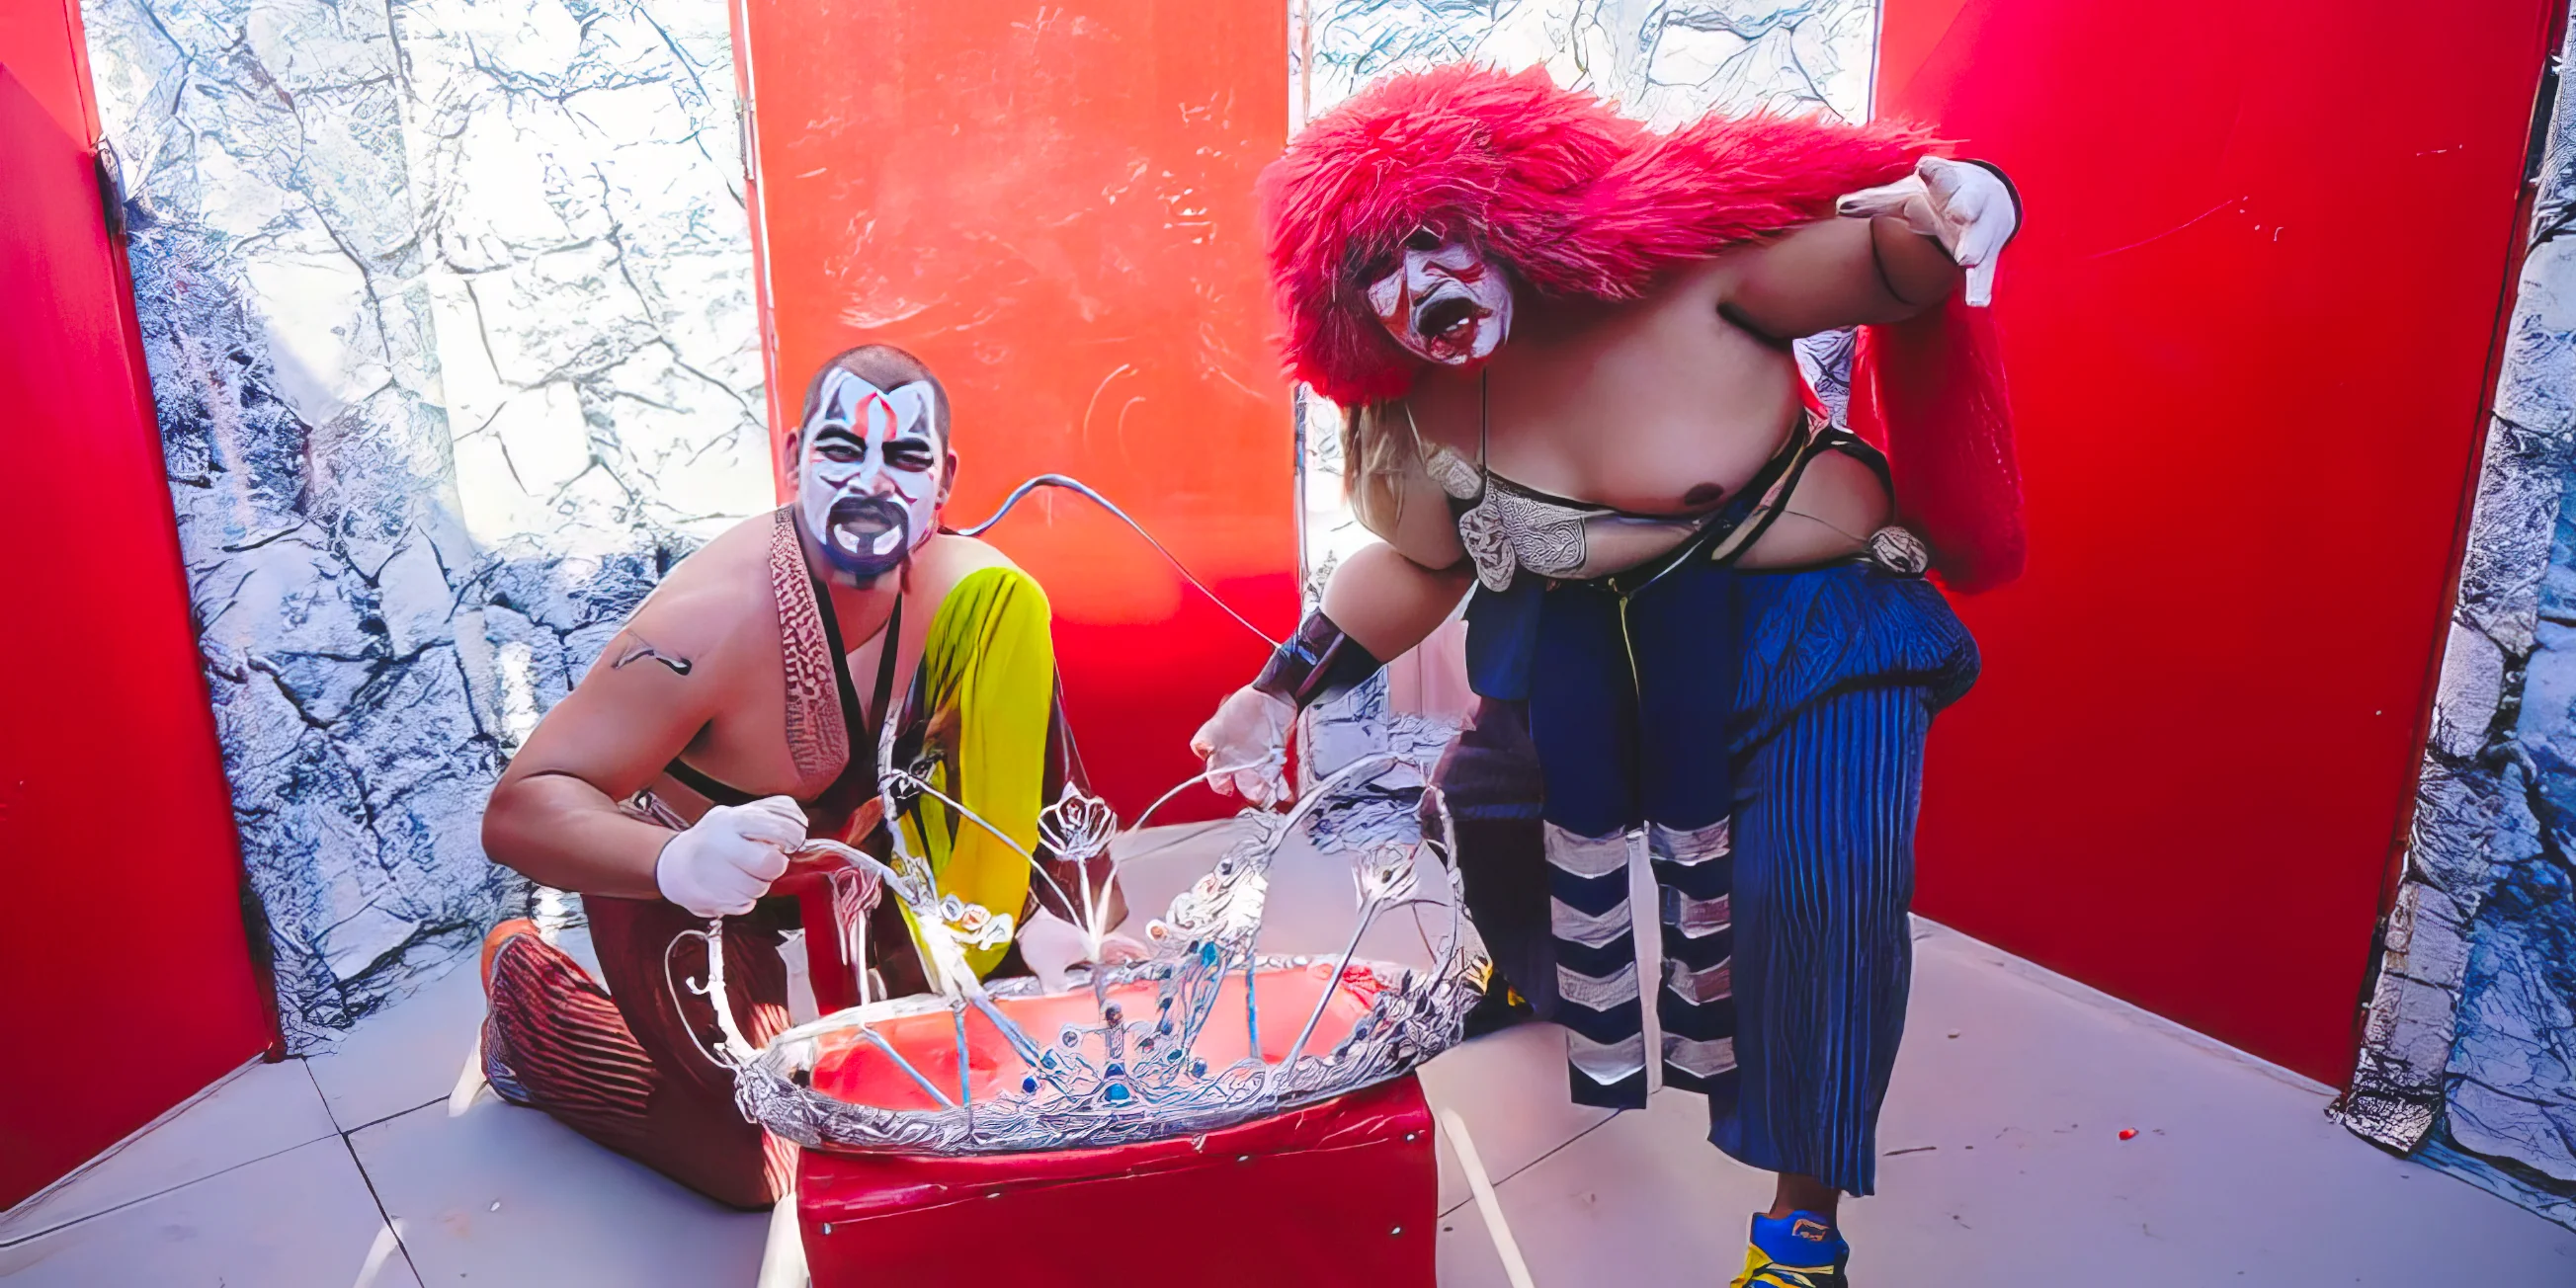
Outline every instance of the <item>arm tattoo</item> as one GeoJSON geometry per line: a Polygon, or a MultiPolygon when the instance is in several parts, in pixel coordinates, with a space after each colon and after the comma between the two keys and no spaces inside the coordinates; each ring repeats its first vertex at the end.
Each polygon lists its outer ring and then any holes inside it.
{"type": "Polygon", "coordinates": [[[623,647],[611,663],[612,670],[622,669],[634,662],[650,659],[663,665],[677,675],[685,677],[691,673],[694,663],[688,658],[664,652],[639,635],[629,630],[619,637],[623,647]]]}

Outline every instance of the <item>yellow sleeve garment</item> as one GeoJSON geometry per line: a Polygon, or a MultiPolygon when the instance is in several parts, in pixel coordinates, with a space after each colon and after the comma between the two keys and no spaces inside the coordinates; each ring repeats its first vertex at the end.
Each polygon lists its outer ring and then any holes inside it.
{"type": "MultiPolygon", "coordinates": [[[[905,724],[917,730],[930,784],[1009,838],[1010,845],[927,793],[900,820],[908,846],[928,862],[941,892],[1018,920],[1026,905],[1032,871],[1021,851],[1034,852],[1043,801],[1055,687],[1049,604],[1035,580],[1015,568],[984,568],[965,577],[942,600],[928,632],[905,712],[905,724]]],[[[1006,943],[965,953],[978,977],[992,971],[1009,949],[1006,943]]]]}

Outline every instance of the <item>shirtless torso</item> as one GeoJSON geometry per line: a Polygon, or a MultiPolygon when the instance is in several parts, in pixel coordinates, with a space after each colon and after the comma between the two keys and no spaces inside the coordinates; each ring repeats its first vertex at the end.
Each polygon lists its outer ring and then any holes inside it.
{"type": "MultiPolygon", "coordinates": [[[[841,774],[848,756],[866,756],[883,711],[870,706],[842,758],[799,756],[789,737],[787,650],[768,566],[773,519],[767,514],[734,527],[676,566],[576,686],[531,736],[500,781],[486,819],[486,848],[533,879],[581,893],[655,898],[654,860],[672,833],[616,808],[647,788],[685,821],[695,820],[712,802],[668,773],[673,760],[752,795],[814,800],[841,774]]],[[[894,695],[906,692],[938,604],[967,574],[1012,564],[1001,552],[971,537],[932,536],[914,555],[891,679],[894,695]]],[[[881,587],[825,584],[862,704],[873,704],[898,589],[889,577],[881,587]]]]}
{"type": "MultiPolygon", "coordinates": [[[[1493,474],[1553,495],[1643,514],[1691,514],[1714,510],[1739,493],[1778,451],[1801,414],[1800,380],[1789,341],[1832,328],[1900,320],[1948,294],[1960,272],[1936,243],[1884,218],[1827,220],[1709,259],[1629,304],[1521,297],[1507,341],[1476,370],[1426,365],[1399,408],[1430,451],[1445,447],[1472,461],[1480,451],[1493,474]]],[[[1407,466],[1395,485],[1404,501],[1375,532],[1386,542],[1347,559],[1326,590],[1325,612],[1376,656],[1391,657],[1414,645],[1447,617],[1472,582],[1457,531],[1435,485],[1409,453],[1395,453],[1407,466]]],[[[1795,567],[1852,554],[1892,516],[1892,501],[1875,470],[1854,456],[1828,452],[1809,463],[1783,514],[1739,560],[1747,568],[1795,567]]]]}

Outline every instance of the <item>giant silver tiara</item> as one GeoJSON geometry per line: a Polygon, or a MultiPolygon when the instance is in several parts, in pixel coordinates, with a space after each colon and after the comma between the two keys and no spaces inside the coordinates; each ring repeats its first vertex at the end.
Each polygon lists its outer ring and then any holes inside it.
{"type": "MultiPolygon", "coordinates": [[[[1285,814],[1244,810],[1240,836],[1210,871],[1148,926],[1146,960],[1075,970],[1067,993],[1049,994],[1027,977],[984,984],[964,964],[963,945],[1009,936],[1010,919],[943,894],[896,827],[892,864],[828,841],[811,846],[839,860],[833,905],[846,963],[864,961],[863,925],[880,891],[890,891],[912,912],[938,992],[863,1003],[786,1031],[755,1052],[722,1005],[715,1008],[726,1038],[719,1056],[736,1067],[736,1104],[749,1120],[809,1148],[939,1154],[981,1154],[1097,1147],[1209,1132],[1344,1094],[1400,1075],[1455,1042],[1489,965],[1481,942],[1460,909],[1453,827],[1435,789],[1427,789],[1435,833],[1416,843],[1369,846],[1351,862],[1358,910],[1347,948],[1331,958],[1261,952],[1259,944],[1272,861],[1318,807],[1394,765],[1395,756],[1365,758],[1326,781],[1285,814]],[[1357,958],[1359,940],[1380,917],[1404,908],[1423,921],[1432,964],[1422,968],[1357,958]],[[1446,898],[1424,898],[1418,873],[1427,865],[1447,887],[1446,898]],[[838,1094],[870,1080],[849,1076],[858,1065],[876,1076],[868,1095],[838,1094]],[[1037,1034],[1023,1018],[1052,1011],[1054,1032],[1037,1034]],[[924,1033],[935,1030],[947,1050],[925,1051],[924,1033]]],[[[1112,851],[1117,822],[1104,802],[1071,788],[1041,815],[1040,831],[1058,857],[1083,863],[1112,851]]],[[[935,791],[918,775],[895,769],[882,781],[890,811],[900,797],[935,791]]],[[[710,977],[696,992],[723,995],[721,923],[709,925],[710,977]]],[[[1086,930],[1097,946],[1103,932],[1096,909],[1086,930]]]]}

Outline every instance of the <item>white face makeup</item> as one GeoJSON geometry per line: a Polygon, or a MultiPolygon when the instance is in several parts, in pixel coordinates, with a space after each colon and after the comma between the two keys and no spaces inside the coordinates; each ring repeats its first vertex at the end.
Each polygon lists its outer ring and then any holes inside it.
{"type": "Polygon", "coordinates": [[[937,401],[931,384],[918,380],[884,392],[860,377],[836,368],[827,373],[813,412],[801,430],[798,493],[799,515],[833,567],[862,579],[872,579],[898,567],[936,531],[943,455],[933,423],[937,401]]]}
{"type": "Polygon", "coordinates": [[[1423,228],[1407,238],[1400,249],[1400,261],[1366,287],[1369,303],[1392,338],[1406,350],[1435,364],[1464,367],[1490,358],[1509,334],[1513,295],[1506,275],[1470,245],[1423,228]]]}

